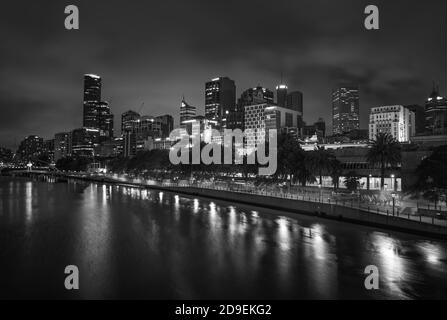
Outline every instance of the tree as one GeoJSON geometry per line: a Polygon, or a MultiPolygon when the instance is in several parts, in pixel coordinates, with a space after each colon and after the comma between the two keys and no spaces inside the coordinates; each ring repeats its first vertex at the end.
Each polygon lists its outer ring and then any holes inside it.
{"type": "Polygon", "coordinates": [[[381,188],[383,191],[384,187],[385,172],[387,167],[392,167],[398,165],[401,161],[401,146],[399,142],[392,136],[388,133],[380,133],[376,135],[375,140],[370,141],[370,147],[367,154],[367,160],[370,164],[379,166],[381,174],[381,188]]]}
{"type": "Polygon", "coordinates": [[[424,159],[416,169],[417,180],[416,181],[412,188],[413,193],[422,193],[423,197],[428,200],[437,203],[444,198],[444,201],[447,196],[447,145],[435,148],[430,156],[424,159]]]}
{"type": "Polygon", "coordinates": [[[331,163],[335,158],[335,156],[323,147],[318,146],[315,150],[310,153],[310,164],[312,172],[319,177],[319,184],[322,185],[322,178],[323,174],[329,174],[331,169],[331,163]]]}
{"type": "Polygon", "coordinates": [[[354,171],[350,171],[346,176],[344,180],[344,183],[347,189],[351,191],[355,191],[359,188],[360,184],[359,179],[360,181],[360,179],[359,175],[355,172],[354,171]]]}
{"type": "Polygon", "coordinates": [[[339,182],[341,174],[342,176],[343,170],[341,164],[341,163],[338,159],[334,158],[330,160],[330,166],[329,173],[331,177],[333,186],[335,191],[339,186],[339,182]]]}
{"type": "Polygon", "coordinates": [[[286,133],[287,134],[280,134],[278,137],[277,164],[277,170],[274,175],[274,179],[288,180],[290,186],[294,182],[301,180],[299,178],[303,170],[305,170],[304,161],[305,157],[304,152],[296,139],[290,134],[286,133]]]}

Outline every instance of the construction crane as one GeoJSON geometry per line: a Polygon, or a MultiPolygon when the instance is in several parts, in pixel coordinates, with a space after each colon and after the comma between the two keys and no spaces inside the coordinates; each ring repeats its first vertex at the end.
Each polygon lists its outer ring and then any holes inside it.
{"type": "Polygon", "coordinates": [[[141,112],[144,106],[144,102],[143,101],[139,109],[138,113],[141,114],[141,112]]]}

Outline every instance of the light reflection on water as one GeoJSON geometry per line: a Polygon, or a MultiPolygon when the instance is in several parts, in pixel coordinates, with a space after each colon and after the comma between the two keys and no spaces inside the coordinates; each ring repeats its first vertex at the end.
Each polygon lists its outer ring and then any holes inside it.
{"type": "MultiPolygon", "coordinates": [[[[16,252],[0,258],[8,264],[0,266],[0,271],[10,275],[2,287],[15,286],[25,272],[38,272],[38,279],[53,279],[55,269],[68,264],[77,264],[83,275],[83,288],[78,295],[83,298],[123,297],[154,298],[389,298],[447,297],[447,247],[445,242],[426,240],[420,237],[376,231],[370,228],[323,220],[314,217],[294,216],[259,208],[136,188],[89,184],[59,184],[54,188],[43,182],[0,181],[1,208],[0,226],[4,236],[6,249],[0,252],[16,252]],[[376,292],[366,291],[363,286],[365,266],[375,264],[380,270],[380,290],[376,292]],[[21,224],[26,226],[26,236],[20,238],[21,224]]],[[[66,295],[55,280],[41,293],[58,297],[66,295]]],[[[31,276],[25,276],[26,281],[33,281],[31,276]]]]}

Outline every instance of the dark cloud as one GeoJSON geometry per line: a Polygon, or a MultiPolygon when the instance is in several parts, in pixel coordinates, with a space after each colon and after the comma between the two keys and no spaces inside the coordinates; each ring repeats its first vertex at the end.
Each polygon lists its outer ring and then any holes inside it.
{"type": "Polygon", "coordinates": [[[82,107],[82,74],[97,73],[103,77],[103,98],[111,103],[118,127],[120,113],[130,108],[137,109],[145,102],[144,112],[153,115],[171,113],[178,119],[179,100],[183,95],[203,112],[205,81],[218,75],[226,75],[235,80],[239,93],[246,88],[260,84],[273,89],[280,79],[281,71],[290,88],[304,91],[305,120],[312,122],[322,115],[330,125],[331,107],[330,97],[332,88],[339,82],[352,82],[360,84],[361,106],[361,126],[366,128],[369,109],[376,105],[421,103],[429,92],[432,79],[441,82],[441,89],[447,84],[446,63],[447,39],[444,35],[447,25],[446,15],[447,3],[441,0],[411,1],[398,0],[373,1],[380,8],[381,30],[370,32],[363,29],[364,9],[370,1],[356,0],[324,1],[320,0],[292,1],[216,1],[212,0],[166,1],[104,1],[28,1],[18,0],[3,4],[0,13],[1,48],[0,53],[0,145],[14,146],[26,134],[39,134],[47,138],[59,131],[72,129],[81,125],[82,107]],[[80,6],[80,31],[68,31],[63,28],[64,8],[68,3],[80,6]]]}

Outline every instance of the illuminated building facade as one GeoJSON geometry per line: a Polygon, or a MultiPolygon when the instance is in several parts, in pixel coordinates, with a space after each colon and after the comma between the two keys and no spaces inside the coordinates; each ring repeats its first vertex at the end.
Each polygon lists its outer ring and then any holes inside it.
{"type": "Polygon", "coordinates": [[[332,116],[333,126],[333,134],[344,134],[360,128],[359,117],[359,92],[358,87],[354,86],[341,86],[338,88],[333,90],[332,95],[332,108],[333,112],[332,116]]]}

